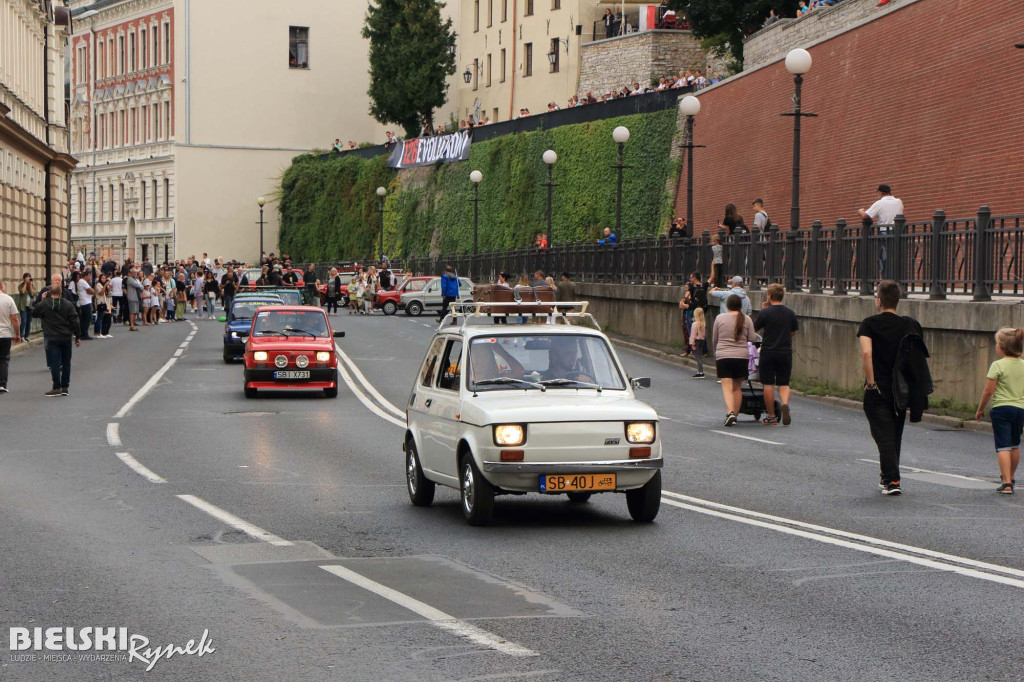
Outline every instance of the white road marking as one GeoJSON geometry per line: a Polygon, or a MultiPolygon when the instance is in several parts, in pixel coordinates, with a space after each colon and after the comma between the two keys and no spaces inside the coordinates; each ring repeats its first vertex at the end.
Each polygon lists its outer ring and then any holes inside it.
{"type": "MultiPolygon", "coordinates": [[[[920,473],[924,473],[949,477],[969,481],[988,484],[992,482],[981,478],[931,470],[908,466],[901,463],[900,468],[905,471],[920,473]]],[[[868,459],[859,459],[856,461],[877,465],[879,461],[868,459]]]]}
{"type": "Polygon", "coordinates": [[[173,357],[178,358],[182,356],[183,350],[182,348],[179,348],[174,352],[173,357]]]}
{"type": "Polygon", "coordinates": [[[406,429],[406,423],[397,419],[384,411],[369,399],[356,385],[342,363],[337,365],[337,371],[354,395],[373,413],[387,421],[403,429],[406,429]]]}
{"type": "Polygon", "coordinates": [[[176,362],[176,358],[172,357],[135,393],[114,416],[117,418],[122,418],[128,414],[131,410],[159,381],[164,375],[176,362]]]}
{"type": "Polygon", "coordinates": [[[293,543],[271,533],[193,495],[177,495],[177,497],[203,511],[220,521],[245,533],[254,538],[268,543],[275,546],[292,546],[293,543]]]}
{"type": "Polygon", "coordinates": [[[155,473],[143,465],[139,462],[127,452],[117,452],[116,455],[122,462],[137,473],[153,483],[166,483],[166,480],[155,473]]]}
{"type": "Polygon", "coordinates": [[[395,406],[384,398],[366,378],[347,354],[345,354],[341,347],[335,344],[336,351],[344,362],[351,370],[354,376],[385,409],[404,419],[405,414],[395,406]]]}
{"type": "Polygon", "coordinates": [[[436,328],[431,325],[426,323],[423,323],[423,326],[428,328],[432,329],[436,328]]]}
{"type": "Polygon", "coordinates": [[[989,563],[863,535],[726,505],[663,490],[662,502],[696,512],[727,519],[817,541],[959,574],[1021,588],[1024,588],[1024,570],[989,563]]]}
{"type": "Polygon", "coordinates": [[[786,443],[777,442],[739,434],[731,432],[718,430],[710,430],[714,433],[757,442],[774,445],[783,445],[786,443]]]}
{"type": "Polygon", "coordinates": [[[121,447],[122,443],[119,436],[119,424],[115,422],[107,423],[106,432],[106,436],[108,443],[111,447],[121,447]]]}
{"type": "Polygon", "coordinates": [[[182,349],[186,348],[189,344],[189,341],[187,340],[180,344],[178,348],[182,349]]]}
{"type": "Polygon", "coordinates": [[[455,618],[427,604],[372,580],[347,568],[336,565],[321,565],[320,568],[355,585],[395,603],[427,619],[433,625],[485,647],[511,656],[522,657],[539,656],[536,652],[506,640],[476,626],[455,618]]]}

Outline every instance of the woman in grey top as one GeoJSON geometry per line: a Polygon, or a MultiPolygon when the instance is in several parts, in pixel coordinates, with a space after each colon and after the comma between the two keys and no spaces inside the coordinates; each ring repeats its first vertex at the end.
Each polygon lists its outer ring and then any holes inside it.
{"type": "Polygon", "coordinates": [[[717,374],[721,381],[723,396],[727,412],[725,426],[734,426],[742,401],[742,385],[748,374],[749,350],[747,344],[755,340],[756,336],[752,320],[741,311],[742,300],[738,295],[732,294],[726,300],[727,312],[717,316],[714,322],[712,342],[712,351],[716,359],[717,374]]]}

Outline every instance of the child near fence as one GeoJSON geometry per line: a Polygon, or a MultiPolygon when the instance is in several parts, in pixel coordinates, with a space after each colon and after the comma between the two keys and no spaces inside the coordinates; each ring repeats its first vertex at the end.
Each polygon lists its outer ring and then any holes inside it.
{"type": "Polygon", "coordinates": [[[706,322],[704,308],[697,307],[693,313],[693,324],[690,331],[690,341],[697,364],[697,373],[692,377],[695,379],[702,379],[705,377],[703,369],[703,359],[706,347],[706,322]]]}

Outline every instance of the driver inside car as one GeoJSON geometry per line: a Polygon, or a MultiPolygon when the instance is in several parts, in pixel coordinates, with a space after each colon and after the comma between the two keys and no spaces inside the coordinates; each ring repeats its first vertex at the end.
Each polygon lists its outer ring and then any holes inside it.
{"type": "Polygon", "coordinates": [[[543,381],[558,379],[565,379],[576,381],[593,382],[591,378],[582,372],[577,361],[577,345],[574,339],[553,338],[550,343],[548,363],[548,368],[540,375],[543,381]]]}

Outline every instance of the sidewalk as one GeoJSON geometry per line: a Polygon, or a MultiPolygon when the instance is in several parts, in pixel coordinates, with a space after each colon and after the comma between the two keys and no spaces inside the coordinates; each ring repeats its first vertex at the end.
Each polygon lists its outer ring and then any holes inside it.
{"type": "Polygon", "coordinates": [[[29,352],[30,349],[39,348],[41,349],[43,344],[43,337],[41,332],[35,332],[27,343],[25,342],[14,345],[12,345],[11,352],[11,358],[29,352]]]}
{"type": "MultiPolygon", "coordinates": [[[[641,341],[617,334],[609,333],[607,335],[614,341],[616,346],[686,368],[696,369],[696,362],[682,356],[680,350],[648,341],[641,341]]],[[[933,414],[926,412],[922,417],[923,422],[950,428],[985,433],[991,433],[991,426],[989,422],[966,421],[957,417],[933,414]]],[[[793,389],[792,393],[808,400],[813,400],[831,405],[853,409],[860,411],[863,407],[861,402],[840,397],[811,395],[793,389]]],[[[714,359],[709,356],[704,362],[705,373],[712,376],[716,374],[714,359]]]]}

